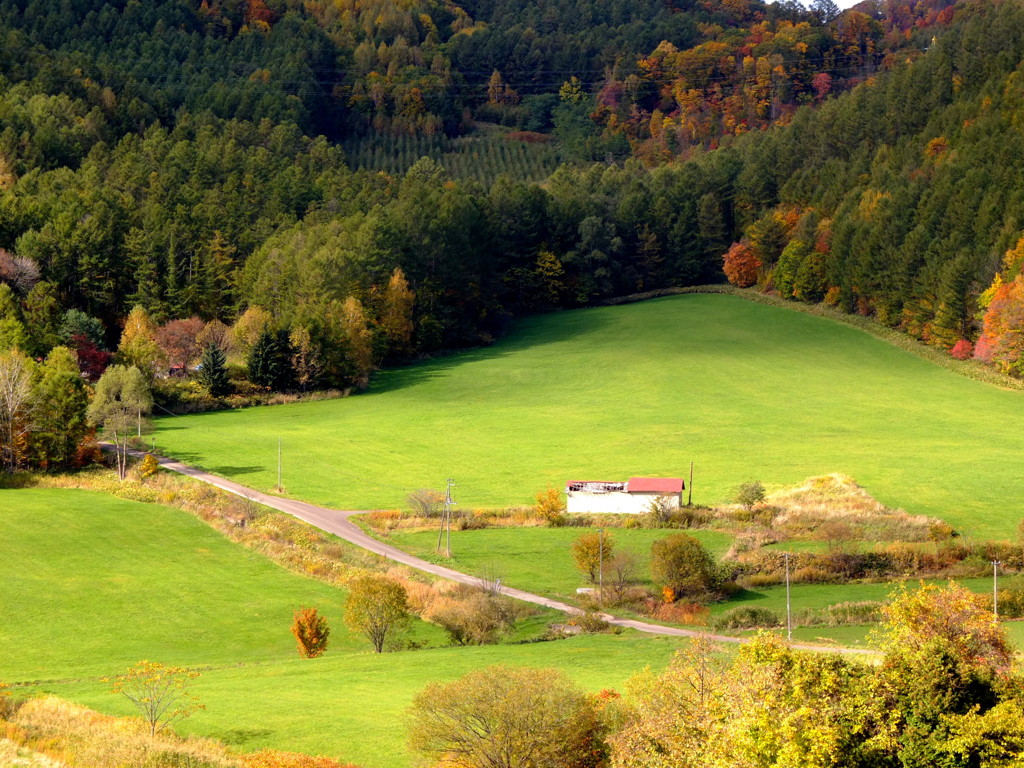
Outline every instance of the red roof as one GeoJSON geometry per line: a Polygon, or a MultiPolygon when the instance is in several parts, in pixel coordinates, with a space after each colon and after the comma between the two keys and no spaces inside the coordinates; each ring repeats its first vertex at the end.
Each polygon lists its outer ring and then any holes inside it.
{"type": "Polygon", "coordinates": [[[656,493],[680,493],[684,487],[684,481],[680,478],[663,478],[633,477],[628,480],[627,492],[656,493]]]}

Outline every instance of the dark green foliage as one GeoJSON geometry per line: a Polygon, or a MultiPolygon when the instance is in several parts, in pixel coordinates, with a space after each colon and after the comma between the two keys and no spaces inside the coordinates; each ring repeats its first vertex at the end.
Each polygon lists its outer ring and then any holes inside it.
{"type": "Polygon", "coordinates": [[[247,362],[249,378],[252,383],[272,390],[279,391],[291,388],[293,381],[291,363],[292,350],[286,332],[265,331],[258,339],[251,349],[247,362]]]}
{"type": "Polygon", "coordinates": [[[712,556],[696,538],[680,532],[654,542],[651,549],[651,565],[652,577],[655,582],[665,588],[667,596],[670,590],[673,598],[702,598],[714,592],[721,583],[719,569],[712,556]]]}
{"type": "Polygon", "coordinates": [[[226,367],[226,358],[224,352],[215,344],[209,342],[204,349],[196,377],[200,384],[206,388],[211,397],[223,397],[231,391],[231,387],[226,367]]]}

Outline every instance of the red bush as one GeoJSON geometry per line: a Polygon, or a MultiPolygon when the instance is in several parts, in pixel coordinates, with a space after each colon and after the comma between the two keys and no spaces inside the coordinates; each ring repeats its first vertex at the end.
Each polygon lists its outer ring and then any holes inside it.
{"type": "Polygon", "coordinates": [[[950,355],[956,359],[961,360],[966,360],[971,358],[974,353],[974,346],[972,342],[966,339],[959,339],[949,351],[950,355]]]}
{"type": "Polygon", "coordinates": [[[757,282],[759,271],[762,265],[750,246],[745,243],[734,243],[723,257],[724,261],[723,270],[729,282],[734,285],[743,288],[752,286],[757,282]]]}

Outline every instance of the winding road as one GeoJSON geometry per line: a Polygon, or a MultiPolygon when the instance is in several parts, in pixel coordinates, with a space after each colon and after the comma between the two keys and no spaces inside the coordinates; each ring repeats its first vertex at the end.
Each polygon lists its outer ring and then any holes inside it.
{"type": "MultiPolygon", "coordinates": [[[[480,580],[476,577],[423,560],[371,537],[348,519],[352,515],[365,513],[357,510],[344,511],[325,508],[305,502],[264,493],[219,476],[168,458],[157,458],[162,468],[182,474],[295,517],[326,532],[333,534],[357,546],[391,560],[451,581],[479,587],[480,580]]],[[[718,642],[744,644],[748,639],[660,625],[602,614],[603,618],[612,625],[652,634],[681,637],[708,637],[718,642]]],[[[507,586],[500,586],[501,593],[516,599],[569,614],[579,614],[581,609],[562,602],[507,586]]],[[[813,651],[870,654],[871,650],[800,644],[793,644],[794,648],[813,651]]]]}

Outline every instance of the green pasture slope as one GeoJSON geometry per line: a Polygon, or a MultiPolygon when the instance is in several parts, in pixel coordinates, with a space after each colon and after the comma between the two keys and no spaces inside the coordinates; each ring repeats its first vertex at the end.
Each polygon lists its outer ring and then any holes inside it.
{"type": "MultiPolygon", "coordinates": [[[[257,662],[290,656],[296,652],[289,628],[294,610],[313,604],[329,617],[341,619],[345,592],[289,572],[263,556],[231,542],[189,514],[165,506],[125,501],[95,492],[55,489],[0,490],[0,528],[3,532],[3,556],[0,560],[0,649],[0,680],[18,681],[116,673],[143,659],[186,665],[257,662]]],[[[335,643],[350,650],[365,647],[336,620],[335,643]]]]}
{"type": "MultiPolygon", "coordinates": [[[[452,558],[440,562],[462,572],[482,576],[496,576],[506,585],[555,598],[575,600],[577,588],[587,586],[586,579],[575,566],[572,554],[572,544],[581,534],[596,532],[596,528],[498,528],[452,532],[452,558]]],[[[612,529],[607,531],[616,551],[630,551],[635,555],[636,577],[643,585],[650,587],[650,551],[652,543],[678,531],[662,529],[612,529]]],[[[434,559],[438,531],[397,531],[385,539],[389,544],[426,559],[434,559]]],[[[721,559],[733,539],[730,535],[715,531],[694,530],[685,532],[699,539],[715,557],[721,559]]]]}
{"type": "Polygon", "coordinates": [[[685,475],[692,459],[696,466],[694,501],[715,502],[729,498],[736,484],[756,477],[770,486],[793,483],[815,474],[844,471],[886,504],[942,517],[972,536],[1003,537],[1014,533],[1024,496],[1024,393],[1003,390],[953,374],[856,329],[818,317],[722,295],[683,295],[624,306],[564,312],[525,320],[495,346],[378,374],[370,391],[350,399],[160,419],[158,449],[267,491],[275,485],[278,439],[282,439],[285,494],[341,509],[399,508],[410,489],[442,486],[446,477],[456,478],[455,498],[464,508],[529,503],[538,489],[573,479],[624,479],[631,475],[685,475]]]}
{"type": "Polygon", "coordinates": [[[447,642],[438,628],[417,622],[412,638],[432,647],[383,655],[371,653],[365,640],[350,636],[341,621],[345,592],[289,572],[260,555],[232,543],[187,513],[171,508],[116,499],[103,494],[76,490],[0,490],[0,530],[4,531],[0,563],[0,680],[20,685],[17,692],[50,692],[117,715],[134,713],[101,679],[145,658],[203,670],[193,687],[207,709],[181,724],[180,731],[217,737],[246,750],[268,747],[337,756],[369,768],[408,768],[410,761],[405,749],[404,712],[415,694],[431,681],[452,679],[465,672],[491,663],[559,667],[590,690],[621,686],[630,675],[648,665],[663,667],[680,643],[675,639],[626,635],[576,638],[567,641],[473,648],[436,647],[447,642]],[[332,620],[331,644],[326,656],[315,661],[298,659],[289,627],[294,609],[315,604],[332,620]]]}

